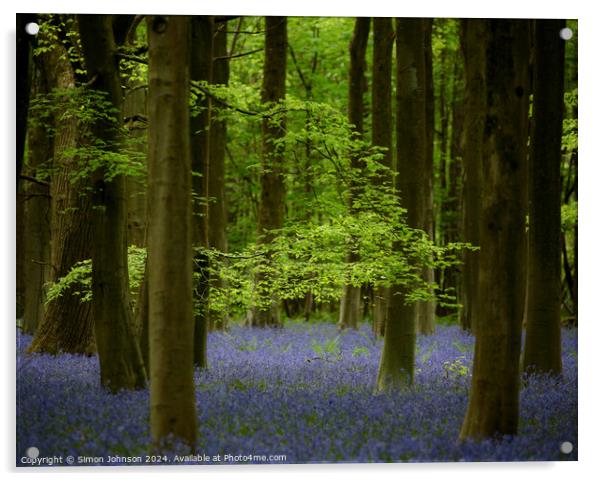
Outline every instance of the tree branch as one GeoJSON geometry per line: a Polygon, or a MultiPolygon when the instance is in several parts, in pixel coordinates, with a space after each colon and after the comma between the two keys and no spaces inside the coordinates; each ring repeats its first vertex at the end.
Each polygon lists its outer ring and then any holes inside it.
{"type": "Polygon", "coordinates": [[[39,180],[34,177],[29,176],[21,174],[20,177],[23,180],[29,181],[30,182],[35,183],[42,186],[47,187],[50,185],[48,182],[39,180]]]}
{"type": "Polygon", "coordinates": [[[232,54],[224,56],[218,57],[213,58],[214,61],[221,60],[226,60],[247,56],[264,50],[262,49],[264,48],[257,48],[259,49],[252,50],[250,51],[232,55],[232,54]]]}

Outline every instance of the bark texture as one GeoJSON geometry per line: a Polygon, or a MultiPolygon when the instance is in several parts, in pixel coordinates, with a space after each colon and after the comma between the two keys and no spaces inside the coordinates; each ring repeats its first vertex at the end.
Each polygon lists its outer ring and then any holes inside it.
{"type": "MultiPolygon", "coordinates": [[[[146,239],[147,217],[146,176],[136,177],[129,176],[126,180],[127,218],[127,232],[128,244],[140,247],[145,247],[146,239]]],[[[130,139],[133,143],[133,148],[145,156],[147,145],[147,127],[143,119],[147,118],[147,87],[135,82],[131,82],[125,93],[123,109],[125,124],[130,139]]]]}
{"type": "MultiPolygon", "coordinates": [[[[465,91],[464,100],[464,114],[462,148],[463,154],[463,167],[461,215],[461,240],[477,247],[480,242],[481,192],[483,152],[486,101],[485,78],[485,51],[486,21],[478,19],[462,19],[461,24],[461,44],[464,62],[465,91]]],[[[473,330],[477,319],[478,280],[479,270],[479,251],[470,251],[466,250],[463,255],[463,263],[461,269],[460,292],[460,303],[462,307],[460,313],[461,326],[466,330],[473,330]]]]}
{"type": "MultiPolygon", "coordinates": [[[[29,182],[21,184],[23,188],[21,194],[24,205],[24,229],[22,246],[24,250],[23,269],[24,277],[23,330],[33,335],[43,319],[45,298],[45,285],[50,279],[50,225],[51,217],[50,186],[48,182],[41,183],[29,182]]],[[[52,157],[53,143],[45,127],[35,117],[28,129],[28,158],[24,170],[29,177],[36,177],[38,169],[43,167],[52,157]]],[[[32,96],[48,94],[47,80],[40,69],[36,69],[32,96]]]]}
{"type": "Polygon", "coordinates": [[[524,369],[528,371],[546,372],[559,376],[562,372],[560,315],[561,293],[561,261],[560,257],[561,221],[560,211],[561,201],[560,179],[564,73],[564,41],[558,34],[565,24],[564,20],[535,20],[535,56],[533,106],[533,132],[531,142],[531,156],[529,164],[529,185],[528,280],[526,337],[524,355],[524,369]]]}
{"type": "MultiPolygon", "coordinates": [[[[193,202],[193,246],[197,249],[205,249],[209,247],[209,211],[210,139],[211,100],[207,95],[197,100],[197,107],[201,107],[200,113],[192,116],[190,120],[191,149],[193,202]]],[[[195,317],[194,340],[194,364],[201,368],[207,367],[206,342],[209,318],[208,311],[208,299],[210,278],[207,255],[197,250],[194,254],[194,271],[197,276],[194,280],[195,317]]],[[[213,61],[212,57],[214,21],[213,16],[192,16],[191,24],[190,76],[193,81],[211,81],[213,61]]]]}
{"type": "MultiPolygon", "coordinates": [[[[285,115],[280,113],[278,119],[264,119],[262,123],[262,135],[263,151],[262,155],[261,192],[258,225],[259,243],[270,243],[274,236],[271,230],[282,228],[284,216],[284,202],[285,190],[283,166],[284,161],[283,147],[276,142],[285,135],[285,115]]],[[[287,57],[287,17],[265,17],[265,58],[261,99],[263,104],[271,105],[285,99],[285,88],[287,57]]],[[[261,327],[272,326],[279,327],[282,323],[280,316],[280,303],[264,285],[269,283],[269,254],[265,265],[261,266],[255,281],[256,295],[261,298],[272,298],[270,306],[266,309],[255,307],[249,312],[249,325],[261,327]]]]}
{"type": "MultiPolygon", "coordinates": [[[[208,194],[210,199],[208,209],[208,237],[209,246],[225,253],[228,249],[227,242],[227,204],[225,184],[225,161],[227,138],[227,123],[225,119],[221,119],[216,116],[212,116],[210,126],[210,158],[208,194]]],[[[229,64],[227,48],[227,22],[215,25],[213,44],[213,57],[212,84],[219,85],[227,85],[229,81],[229,64]]],[[[210,329],[222,330],[228,327],[228,317],[226,312],[219,312],[209,309],[209,325],[210,329]]],[[[223,281],[218,278],[211,278],[211,287],[222,288],[223,281]]]]}
{"type": "MultiPolygon", "coordinates": [[[[419,199],[420,209],[420,219],[417,226],[428,234],[429,238],[434,239],[434,175],[433,152],[434,107],[431,101],[432,91],[432,80],[433,74],[431,37],[432,33],[432,19],[423,19],[422,25],[424,40],[423,46],[424,56],[424,78],[422,86],[424,101],[424,155],[424,162],[422,166],[423,172],[421,182],[421,190],[419,199]]],[[[435,333],[436,309],[437,305],[434,300],[417,302],[417,329],[419,334],[428,335],[435,333]]],[[[432,267],[425,266],[422,270],[422,276],[429,284],[433,285],[435,281],[435,274],[432,267]]]]}
{"type": "MultiPolygon", "coordinates": [[[[382,18],[374,18],[374,38],[372,84],[372,141],[373,145],[384,147],[386,150],[381,161],[384,166],[392,169],[392,132],[393,124],[391,96],[392,92],[391,84],[392,76],[392,53],[395,36],[391,18],[386,17],[382,18]]],[[[373,330],[376,335],[384,335],[384,330],[389,299],[389,288],[382,286],[374,288],[373,330]]],[[[391,184],[393,180],[392,178],[381,178],[380,182],[391,184]]]]}
{"type": "Polygon", "coordinates": [[[149,180],[148,272],[151,435],[155,446],[161,450],[171,436],[184,442],[192,449],[196,439],[196,418],[193,373],[193,340],[194,326],[192,308],[192,290],[191,169],[189,107],[190,19],[183,16],[148,16],[147,23],[149,42],[149,180]]]}
{"type": "MultiPolygon", "coordinates": [[[[397,167],[399,174],[396,178],[402,206],[407,209],[407,222],[409,226],[417,226],[421,217],[419,200],[423,181],[426,149],[425,108],[425,64],[423,19],[396,18],[395,22],[396,28],[396,63],[397,167]]],[[[413,304],[409,305],[405,303],[406,287],[400,284],[391,286],[384,341],[377,382],[377,389],[382,390],[403,388],[412,384],[414,374],[417,307],[413,304]]],[[[401,245],[397,245],[393,248],[401,251],[401,245]]]]}
{"type": "MultiPolygon", "coordinates": [[[[354,30],[349,48],[350,62],[348,98],[348,121],[353,125],[352,136],[362,139],[363,133],[364,104],[363,95],[366,89],[366,80],[365,76],[366,66],[366,51],[370,27],[370,17],[358,17],[355,22],[354,30]]],[[[341,299],[338,324],[339,328],[357,328],[361,320],[362,311],[361,294],[361,286],[346,284],[343,289],[343,295],[341,299]]],[[[359,261],[359,255],[352,244],[347,255],[346,262],[351,263],[359,261]]],[[[358,172],[362,167],[361,161],[354,157],[351,161],[351,169],[358,172]]],[[[356,185],[350,185],[349,202],[352,206],[356,193],[356,185]]]]}
{"type": "MultiPolygon", "coordinates": [[[[102,165],[93,174],[93,198],[92,302],[96,339],[101,375],[101,384],[112,393],[124,389],[140,389],[146,386],[146,375],[137,340],[134,335],[132,313],[130,303],[127,248],[127,207],[125,191],[126,180],[124,174],[110,175],[111,165],[102,165]]],[[[95,142],[101,142],[108,153],[119,151],[123,98],[120,80],[118,61],[114,54],[116,46],[113,34],[112,15],[78,15],[78,23],[90,89],[102,93],[116,112],[117,118],[96,119],[91,127],[95,142]]]]}
{"type": "MultiPolygon", "coordinates": [[[[72,183],[73,172],[79,168],[77,159],[64,154],[68,149],[72,149],[80,142],[77,121],[72,115],[61,119],[51,119],[53,131],[46,132],[53,144],[53,168],[55,172],[52,176],[50,184],[51,206],[51,230],[50,279],[54,281],[66,275],[75,263],[91,258],[93,237],[91,227],[91,199],[88,192],[91,188],[91,179],[81,178],[72,183]]],[[[95,352],[94,327],[90,302],[81,302],[80,297],[75,293],[80,287],[76,286],[64,292],[61,297],[52,301],[47,305],[42,321],[37,330],[29,350],[31,352],[45,352],[53,354],[61,352],[91,354],[95,352]]],[[[75,88],[74,73],[63,46],[57,43],[51,51],[44,54],[41,58],[42,73],[48,81],[48,90],[66,90],[75,88]]]]}
{"type": "Polygon", "coordinates": [[[518,426],[519,389],[519,363],[525,288],[525,241],[527,145],[529,93],[529,22],[525,20],[488,20],[486,64],[487,105],[486,110],[483,173],[483,191],[480,230],[479,300],[476,327],[475,355],[468,409],[460,435],[461,439],[473,438],[477,439],[516,434],[518,426]]]}

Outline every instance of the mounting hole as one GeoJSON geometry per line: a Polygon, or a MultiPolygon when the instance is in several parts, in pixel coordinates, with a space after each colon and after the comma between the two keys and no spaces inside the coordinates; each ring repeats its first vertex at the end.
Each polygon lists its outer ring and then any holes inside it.
{"type": "Polygon", "coordinates": [[[567,440],[560,445],[560,451],[564,454],[570,454],[573,450],[573,444],[567,440]]]}
{"type": "Polygon", "coordinates": [[[33,36],[38,34],[39,30],[40,29],[38,24],[34,22],[30,22],[25,25],[25,29],[26,33],[33,36]]]}
{"type": "Polygon", "coordinates": [[[573,32],[571,28],[565,27],[560,30],[559,34],[561,38],[562,39],[566,41],[570,40],[573,36],[573,32]]]}
{"type": "Polygon", "coordinates": [[[26,450],[26,456],[31,459],[35,459],[38,457],[40,453],[38,448],[34,446],[30,447],[26,450]]]}

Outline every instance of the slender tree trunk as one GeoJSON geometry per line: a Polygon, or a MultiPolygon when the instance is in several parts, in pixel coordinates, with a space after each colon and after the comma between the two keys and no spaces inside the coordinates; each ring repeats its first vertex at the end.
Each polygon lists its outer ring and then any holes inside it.
{"type": "MultiPolygon", "coordinates": [[[[210,136],[211,102],[210,97],[206,96],[196,104],[202,109],[199,114],[191,117],[190,124],[193,198],[193,236],[192,241],[195,248],[207,249],[209,245],[209,218],[210,136]]],[[[210,280],[207,254],[196,251],[194,255],[194,271],[198,276],[193,282],[196,307],[195,311],[194,346],[194,364],[201,369],[207,367],[206,343],[207,333],[209,329],[208,299],[210,280]]],[[[212,59],[214,20],[212,16],[192,16],[191,21],[191,47],[190,70],[191,79],[195,81],[211,81],[213,58],[212,59]]]]}
{"type": "Polygon", "coordinates": [[[25,256],[27,256],[25,242],[26,203],[25,189],[21,182],[16,185],[16,253],[16,319],[23,319],[22,328],[25,332],[33,333],[33,326],[24,320],[26,297],[31,289],[26,288],[26,274],[25,270],[28,263],[25,256]]]}
{"type": "MultiPolygon", "coordinates": [[[[350,62],[348,98],[348,118],[352,128],[352,137],[362,139],[363,133],[364,106],[363,95],[366,89],[366,80],[365,76],[366,66],[366,51],[370,27],[370,17],[358,17],[355,21],[354,30],[349,48],[350,62]]],[[[345,284],[339,310],[339,319],[338,324],[339,328],[350,328],[357,329],[360,322],[362,313],[361,305],[361,286],[345,284]]],[[[347,255],[346,262],[350,264],[360,261],[359,255],[353,244],[347,255]]],[[[355,182],[352,181],[349,194],[349,203],[352,213],[354,199],[357,194],[355,182]]],[[[363,166],[359,158],[353,157],[351,161],[351,169],[357,173],[363,166]]],[[[356,242],[352,239],[352,244],[356,242]]]]}
{"type": "MultiPolygon", "coordinates": [[[[126,177],[121,173],[108,180],[109,166],[101,166],[93,175],[94,184],[93,203],[92,298],[96,342],[99,356],[102,385],[113,393],[123,389],[140,389],[146,386],[146,375],[139,347],[133,332],[133,323],[129,291],[127,236],[127,206],[125,192],[126,177]]],[[[89,88],[107,95],[106,99],[116,111],[117,118],[96,120],[91,127],[96,141],[102,142],[108,152],[118,152],[119,148],[123,98],[117,57],[113,56],[116,48],[113,32],[112,15],[78,15],[78,21],[82,46],[89,82],[89,88]]]]}
{"type": "MultiPolygon", "coordinates": [[[[425,60],[424,75],[424,100],[425,112],[424,123],[425,135],[424,146],[425,150],[420,198],[421,209],[418,227],[426,232],[430,238],[434,239],[434,197],[433,193],[434,187],[433,138],[433,105],[430,101],[432,94],[432,79],[433,75],[432,54],[432,19],[423,19],[423,28],[425,60]]],[[[417,329],[420,334],[427,335],[435,334],[436,312],[437,303],[433,301],[422,301],[417,304],[417,329]]],[[[429,284],[433,285],[435,281],[435,274],[433,268],[425,266],[422,270],[422,276],[429,284]]]]}
{"type": "MultiPolygon", "coordinates": [[[[28,263],[25,243],[25,199],[20,177],[23,169],[28,118],[32,79],[32,47],[35,37],[26,33],[25,26],[30,22],[34,22],[37,16],[33,14],[17,14],[16,19],[16,147],[16,227],[16,317],[20,319],[24,315],[27,292],[33,288],[26,286],[26,267],[28,263]]],[[[30,322],[25,321],[23,327],[26,332],[32,332],[33,327],[30,322]]]]}
{"type": "MultiPolygon", "coordinates": [[[[30,182],[21,184],[24,189],[22,193],[24,205],[24,230],[23,234],[24,264],[23,269],[25,287],[23,309],[23,331],[33,334],[43,319],[45,298],[45,284],[49,281],[50,271],[50,221],[51,217],[50,184],[30,182]]],[[[43,126],[36,123],[28,128],[28,162],[24,168],[28,176],[36,178],[37,169],[52,159],[52,140],[43,126]]],[[[33,96],[40,94],[47,94],[47,82],[39,68],[35,76],[33,96]]]]}
{"type": "MultiPolygon", "coordinates": [[[[486,25],[484,20],[474,19],[463,19],[461,23],[461,40],[464,63],[465,84],[463,133],[462,146],[464,168],[461,210],[461,240],[478,247],[480,241],[479,229],[481,213],[481,198],[483,147],[486,101],[485,78],[485,47],[486,25]]],[[[463,264],[461,268],[460,301],[462,307],[460,313],[462,327],[466,330],[473,330],[477,319],[477,313],[479,262],[479,251],[466,251],[463,255],[463,264]]]]}
{"type": "Polygon", "coordinates": [[[527,145],[529,94],[529,20],[488,20],[487,56],[486,65],[487,101],[483,172],[483,192],[480,230],[481,248],[479,278],[479,295],[474,364],[468,408],[459,439],[473,438],[477,439],[516,434],[518,426],[519,402],[519,362],[521,342],[521,327],[524,307],[525,283],[525,241],[527,145]]]}
{"type": "MultiPolygon", "coordinates": [[[[461,210],[460,206],[462,166],[462,145],[464,106],[461,58],[461,51],[456,51],[452,78],[453,88],[451,102],[451,140],[449,150],[448,188],[441,212],[443,218],[442,227],[442,233],[443,243],[458,242],[460,221],[459,217],[461,210]]],[[[459,281],[459,271],[456,265],[443,268],[442,283],[440,287],[445,294],[452,296],[457,296],[459,281]]],[[[446,316],[456,312],[455,308],[439,305],[438,309],[439,315],[446,316]]]]}
{"type": "MultiPolygon", "coordinates": [[[[399,191],[401,205],[407,209],[407,225],[414,227],[419,224],[421,216],[420,198],[423,182],[426,151],[425,64],[423,19],[411,18],[396,18],[396,49],[397,63],[396,67],[397,133],[397,187],[399,191]]],[[[416,330],[417,323],[416,318],[417,310],[414,304],[406,304],[406,287],[402,285],[392,285],[385,328],[384,345],[381,358],[376,389],[383,390],[408,386],[413,383],[415,356],[416,330]]],[[[394,244],[394,249],[401,250],[401,246],[394,244]]]]}
{"type": "MultiPolygon", "coordinates": [[[[80,178],[72,182],[73,173],[78,167],[77,159],[65,155],[66,150],[75,148],[79,139],[77,122],[71,115],[63,119],[51,119],[55,130],[53,137],[53,169],[57,170],[52,176],[50,184],[51,208],[51,229],[50,280],[55,281],[68,273],[75,263],[91,258],[91,249],[93,238],[91,227],[91,200],[88,192],[92,186],[89,178],[80,178]]],[[[61,297],[50,302],[46,308],[42,321],[37,330],[29,350],[33,352],[45,352],[54,354],[61,352],[90,354],[95,352],[94,327],[90,302],[82,302],[77,292],[80,288],[74,287],[65,291],[61,297]]],[[[48,90],[61,89],[73,89],[75,85],[74,74],[63,46],[57,43],[50,52],[44,53],[40,58],[42,73],[48,81],[48,90]]]]}
{"type": "MultiPolygon", "coordinates": [[[[285,114],[279,114],[279,119],[264,119],[262,123],[262,139],[263,145],[261,183],[261,198],[259,208],[258,231],[260,243],[269,244],[274,238],[273,230],[281,228],[283,224],[285,187],[284,180],[284,156],[283,147],[276,142],[285,135],[285,114]]],[[[265,17],[265,58],[261,98],[263,105],[271,105],[285,99],[285,89],[287,54],[287,17],[265,17]]],[[[249,325],[263,327],[269,326],[278,327],[282,324],[280,317],[280,303],[267,288],[263,287],[264,283],[270,284],[269,275],[265,272],[269,269],[270,255],[257,274],[255,281],[256,296],[263,299],[270,298],[271,302],[268,308],[253,307],[249,314],[249,325]]]]}
{"type": "MultiPolygon", "coordinates": [[[[126,180],[127,216],[128,216],[127,229],[128,244],[140,247],[145,247],[146,238],[147,218],[146,177],[134,177],[130,176],[126,180]]],[[[147,117],[147,88],[137,82],[132,82],[125,94],[123,112],[130,140],[134,142],[134,149],[144,155],[147,148],[147,129],[143,122],[138,119],[147,117]]]]}
{"type": "Polygon", "coordinates": [[[149,309],[148,286],[148,259],[145,263],[145,268],[143,280],[139,288],[134,317],[135,321],[134,324],[136,332],[139,334],[139,343],[142,359],[145,367],[145,371],[148,379],[150,378],[150,374],[149,341],[149,309]]]}
{"type": "Polygon", "coordinates": [[[448,141],[449,121],[447,105],[447,78],[446,74],[449,69],[447,58],[448,56],[448,47],[445,45],[441,52],[440,64],[438,108],[439,112],[440,134],[440,153],[439,157],[438,174],[439,186],[444,201],[447,189],[447,170],[448,148],[448,141]]]}
{"type": "Polygon", "coordinates": [[[192,234],[190,122],[189,111],[190,18],[183,16],[148,16],[147,23],[149,43],[149,182],[148,281],[149,318],[151,433],[155,446],[160,449],[166,445],[170,436],[187,444],[193,450],[196,440],[196,417],[193,372],[193,343],[194,324],[192,310],[192,234]]]}
{"type": "MultiPolygon", "coordinates": [[[[208,217],[209,224],[208,233],[209,246],[225,253],[228,249],[227,244],[227,209],[225,185],[225,161],[227,138],[227,123],[225,119],[220,119],[213,116],[211,118],[209,147],[210,151],[210,160],[208,193],[210,198],[208,217]]],[[[229,81],[229,60],[223,57],[227,57],[227,35],[226,31],[227,23],[223,23],[216,26],[213,44],[213,61],[212,84],[219,85],[227,85],[229,81]]],[[[219,312],[209,309],[210,323],[214,329],[223,330],[227,328],[228,322],[228,316],[226,312],[219,312]]],[[[213,278],[210,285],[218,289],[224,287],[223,282],[220,278],[213,278]]]]}
{"type": "MultiPolygon", "coordinates": [[[[384,166],[392,169],[392,132],[393,124],[391,95],[392,91],[391,85],[392,75],[392,53],[395,35],[392,25],[392,19],[388,17],[374,19],[374,38],[372,84],[372,144],[386,148],[383,159],[381,161],[384,166]]],[[[373,313],[374,321],[373,330],[376,335],[384,335],[389,298],[389,288],[384,286],[374,287],[374,308],[373,313]]],[[[392,185],[393,178],[383,178],[378,181],[392,185]]]]}
{"type": "Polygon", "coordinates": [[[531,157],[529,165],[529,227],[528,270],[529,274],[526,334],[524,357],[524,369],[528,371],[548,372],[557,375],[562,374],[560,312],[561,263],[560,254],[560,211],[561,201],[560,180],[564,71],[564,41],[558,34],[565,24],[565,20],[535,20],[535,58],[533,104],[533,132],[531,142],[531,157]]]}

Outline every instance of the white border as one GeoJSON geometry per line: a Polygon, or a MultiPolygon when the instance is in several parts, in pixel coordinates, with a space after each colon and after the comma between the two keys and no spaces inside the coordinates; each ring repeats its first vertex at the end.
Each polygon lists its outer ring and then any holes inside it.
{"type": "Polygon", "coordinates": [[[1,92],[4,111],[0,116],[2,141],[0,223],[4,232],[0,249],[2,271],[0,293],[3,309],[3,361],[5,386],[1,397],[4,432],[0,442],[1,466],[11,480],[15,476],[14,415],[15,384],[14,339],[14,179],[15,135],[14,122],[15,102],[14,57],[15,47],[14,32],[15,12],[140,13],[282,15],[486,17],[579,18],[580,161],[580,261],[579,410],[579,463],[498,463],[402,465],[296,465],[292,466],[178,467],[159,469],[124,468],[18,470],[21,479],[55,474],[60,477],[102,479],[111,475],[157,479],[174,474],[193,479],[277,479],[284,476],[288,479],[306,481],[308,477],[338,477],[350,480],[372,478],[397,480],[404,476],[428,479],[463,480],[475,479],[504,480],[522,475],[552,479],[590,479],[599,469],[596,462],[600,457],[600,373],[599,344],[602,338],[596,300],[600,298],[600,217],[599,204],[601,148],[594,140],[600,137],[602,106],[600,102],[600,19],[592,1],[541,1],[507,0],[500,2],[480,2],[464,0],[450,0],[410,2],[378,0],[361,1],[355,0],[310,0],[282,2],[262,0],[215,0],[211,2],[171,1],[110,1],[100,2],[23,0],[10,6],[3,2],[0,18],[2,34],[1,92]]]}

